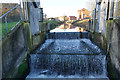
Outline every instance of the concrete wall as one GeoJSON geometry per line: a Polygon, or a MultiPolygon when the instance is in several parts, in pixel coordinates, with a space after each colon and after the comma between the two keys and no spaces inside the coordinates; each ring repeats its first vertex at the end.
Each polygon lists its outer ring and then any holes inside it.
{"type": "Polygon", "coordinates": [[[33,3],[31,2],[29,2],[29,12],[30,20],[31,34],[33,35],[39,32],[39,14],[38,13],[39,9],[34,7],[33,3]]]}
{"type": "MultiPolygon", "coordinates": [[[[105,34],[98,32],[97,33],[97,29],[95,32],[91,32],[90,35],[91,40],[101,48],[106,53],[108,60],[107,59],[108,65],[108,76],[112,79],[114,78],[115,79],[119,78],[120,80],[120,61],[119,63],[120,59],[120,53],[119,55],[120,49],[119,50],[120,46],[120,24],[119,22],[120,20],[106,20],[106,27],[105,34]],[[110,48],[108,51],[108,47],[110,43],[110,48]]],[[[97,26],[96,24],[95,29],[97,26]]],[[[96,23],[97,25],[97,22],[96,23]]]]}
{"type": "Polygon", "coordinates": [[[25,55],[25,45],[26,43],[25,42],[23,28],[23,24],[19,24],[14,30],[5,37],[2,41],[2,66],[3,74],[2,72],[3,78],[9,75],[5,75],[10,73],[9,72],[9,71],[12,72],[14,68],[18,65],[20,65],[16,63],[20,61],[19,60],[20,56],[25,55]]]}
{"type": "Polygon", "coordinates": [[[110,53],[110,55],[111,61],[118,75],[118,76],[120,80],[120,20],[118,21],[113,22],[113,29],[111,42],[110,53]]]}
{"type": "Polygon", "coordinates": [[[89,23],[90,36],[92,41],[96,44],[102,49],[103,49],[105,53],[106,52],[107,57],[108,69],[108,74],[109,78],[113,80],[113,79],[115,80],[120,79],[120,53],[119,55],[120,51],[120,1],[116,0],[115,1],[117,2],[113,2],[113,0],[110,0],[109,8],[108,5],[108,4],[107,0],[101,0],[103,1],[99,3],[101,4],[97,4],[100,6],[100,10],[97,11],[101,13],[100,14],[94,22],[96,23],[94,24],[93,25],[93,20],[90,20],[89,23]],[[94,25],[95,25],[95,30],[93,30],[94,25]]]}
{"type": "MultiPolygon", "coordinates": [[[[37,34],[33,35],[31,35],[31,31],[30,24],[29,22],[24,22],[26,23],[21,23],[17,26],[16,27],[15,29],[6,35],[7,36],[3,38],[0,42],[1,43],[3,44],[0,44],[0,48],[2,48],[2,75],[3,78],[25,78],[27,74],[28,72],[29,74],[28,58],[29,53],[30,53],[39,45],[43,43],[46,37],[46,32],[38,32],[37,34]]],[[[42,25],[41,27],[43,27],[42,25]]]]}

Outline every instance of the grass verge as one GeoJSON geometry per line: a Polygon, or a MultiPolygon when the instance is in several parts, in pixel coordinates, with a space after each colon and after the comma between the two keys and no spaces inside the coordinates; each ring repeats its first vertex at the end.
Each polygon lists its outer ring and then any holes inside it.
{"type": "Polygon", "coordinates": [[[16,25],[17,21],[15,22],[9,22],[7,23],[8,27],[8,32],[7,32],[6,28],[6,24],[5,23],[1,23],[0,26],[0,39],[7,34],[7,33],[11,31],[12,28],[16,25]]]}

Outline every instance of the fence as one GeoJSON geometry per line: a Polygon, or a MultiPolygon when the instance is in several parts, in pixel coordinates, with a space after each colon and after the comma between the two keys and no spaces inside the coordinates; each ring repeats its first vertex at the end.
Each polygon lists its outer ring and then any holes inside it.
{"type": "MultiPolygon", "coordinates": [[[[19,9],[20,19],[16,24],[15,22],[15,26],[10,25],[12,26],[10,27],[12,27],[10,31],[11,31],[19,24],[22,19],[23,21],[22,15],[21,4],[19,4],[15,6],[10,10],[1,16],[0,18],[1,22],[3,20],[5,21],[6,31],[6,33],[10,32],[8,30],[8,13],[9,15],[12,11],[13,13],[14,15],[15,13],[13,11],[17,9],[18,7],[19,9]],[[5,19],[3,19],[3,18],[4,18],[5,19]]],[[[2,28],[4,27],[3,25],[2,28]]],[[[15,18],[15,17],[14,16],[14,18],[15,18]]],[[[3,32],[3,31],[2,30],[2,32],[3,32]]],[[[3,34],[2,35],[3,37],[3,34]]]]}

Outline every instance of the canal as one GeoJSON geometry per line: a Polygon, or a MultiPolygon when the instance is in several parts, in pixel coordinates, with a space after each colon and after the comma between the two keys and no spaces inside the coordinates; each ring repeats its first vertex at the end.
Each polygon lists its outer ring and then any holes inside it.
{"type": "Polygon", "coordinates": [[[56,80],[62,80],[60,79],[67,80],[71,79],[76,80],[109,80],[107,76],[107,75],[106,56],[104,52],[89,39],[89,32],[84,29],[84,28],[71,25],[72,24],[61,24],[63,25],[59,26],[52,30],[46,36],[47,38],[45,42],[33,52],[30,56],[30,72],[28,76],[26,78],[27,80],[36,78],[38,79],[47,80],[45,79],[56,80]]]}

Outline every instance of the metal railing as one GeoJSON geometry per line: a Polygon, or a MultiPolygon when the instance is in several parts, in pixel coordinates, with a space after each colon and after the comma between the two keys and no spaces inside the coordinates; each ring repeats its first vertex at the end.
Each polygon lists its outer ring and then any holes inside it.
{"type": "Polygon", "coordinates": [[[7,15],[11,12],[17,8],[19,8],[20,16],[20,20],[15,24],[17,25],[13,26],[14,27],[10,30],[12,30],[19,24],[21,20],[23,20],[21,8],[21,4],[19,4],[17,5],[7,12],[0,17],[1,20],[5,17],[6,31],[8,32],[8,22],[7,15]]]}

